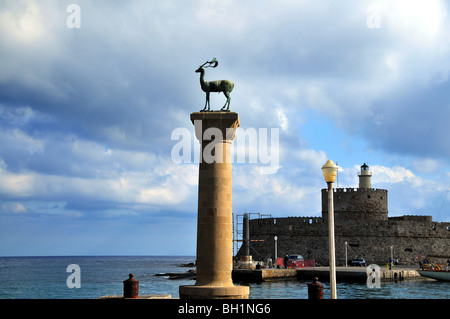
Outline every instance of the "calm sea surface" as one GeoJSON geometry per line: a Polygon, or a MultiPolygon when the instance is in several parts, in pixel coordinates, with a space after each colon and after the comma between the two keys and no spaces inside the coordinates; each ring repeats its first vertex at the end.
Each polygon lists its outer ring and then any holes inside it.
{"type": "MultiPolygon", "coordinates": [[[[139,286],[139,294],[171,294],[175,299],[179,297],[178,289],[180,285],[192,285],[196,281],[187,279],[181,280],[170,280],[166,277],[153,275],[160,273],[177,272],[184,272],[189,269],[179,266],[184,263],[194,262],[195,257],[149,256],[102,256],[66,257],[0,257],[0,299],[80,299],[91,299],[106,295],[123,295],[123,280],[128,279],[128,273],[134,273],[136,279],[140,281],[139,286]],[[80,288],[67,288],[67,278],[73,273],[65,271],[70,264],[77,264],[80,268],[80,288]]],[[[381,288],[374,288],[370,289],[364,284],[355,284],[337,283],[337,294],[339,299],[437,299],[450,299],[450,283],[427,280],[407,280],[400,282],[381,283],[381,288]]],[[[307,281],[288,281],[266,282],[259,284],[250,284],[250,299],[307,299],[307,281]]],[[[328,283],[321,283],[324,284],[324,297],[329,298],[329,289],[328,283]]]]}

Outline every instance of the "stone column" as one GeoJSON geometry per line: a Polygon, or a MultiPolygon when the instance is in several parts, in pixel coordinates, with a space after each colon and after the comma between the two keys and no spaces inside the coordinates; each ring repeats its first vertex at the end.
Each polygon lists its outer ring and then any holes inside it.
{"type": "Polygon", "coordinates": [[[235,136],[235,131],[239,125],[239,118],[237,113],[231,112],[196,112],[191,114],[191,120],[195,127],[196,136],[201,144],[202,155],[200,158],[199,175],[198,212],[197,237],[197,254],[196,283],[192,286],[179,286],[180,298],[205,299],[242,298],[248,298],[249,288],[245,286],[235,286],[232,281],[233,254],[232,213],[232,174],[230,145],[235,136]]]}

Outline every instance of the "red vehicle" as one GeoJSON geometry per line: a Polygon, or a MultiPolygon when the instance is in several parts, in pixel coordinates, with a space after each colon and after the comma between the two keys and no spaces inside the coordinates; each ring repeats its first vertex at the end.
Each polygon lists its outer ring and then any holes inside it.
{"type": "Polygon", "coordinates": [[[292,269],[299,268],[304,268],[304,258],[300,255],[289,255],[288,257],[289,259],[287,264],[287,268],[294,268],[292,269]]]}
{"type": "MultiPolygon", "coordinates": [[[[295,254],[291,255],[288,255],[287,267],[286,268],[294,269],[299,268],[304,268],[305,266],[304,258],[300,255],[295,254]]],[[[277,265],[284,267],[284,258],[277,258],[277,265]]]]}

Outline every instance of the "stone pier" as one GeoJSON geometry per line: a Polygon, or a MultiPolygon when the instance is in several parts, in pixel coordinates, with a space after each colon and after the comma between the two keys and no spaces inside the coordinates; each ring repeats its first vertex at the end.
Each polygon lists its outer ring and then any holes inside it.
{"type": "Polygon", "coordinates": [[[231,144],[235,136],[236,129],[239,125],[239,118],[237,113],[231,112],[196,112],[191,114],[191,120],[195,127],[195,134],[201,145],[201,153],[199,168],[198,216],[197,233],[197,275],[195,285],[179,287],[180,298],[201,299],[239,299],[248,298],[249,288],[245,286],[237,286],[233,284],[232,277],[233,242],[232,225],[232,177],[231,154],[231,144]]]}

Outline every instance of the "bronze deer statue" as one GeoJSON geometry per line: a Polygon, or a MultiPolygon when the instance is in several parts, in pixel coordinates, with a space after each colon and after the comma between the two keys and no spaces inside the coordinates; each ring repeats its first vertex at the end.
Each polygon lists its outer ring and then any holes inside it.
{"type": "Polygon", "coordinates": [[[207,82],[204,80],[205,74],[205,68],[211,67],[216,68],[219,62],[214,58],[210,61],[206,62],[198,68],[195,72],[200,74],[200,82],[202,90],[206,93],[206,100],[204,109],[200,111],[210,111],[210,101],[209,97],[211,92],[219,92],[217,93],[223,92],[227,100],[225,104],[220,111],[228,111],[229,109],[231,99],[230,94],[234,87],[234,83],[228,80],[223,80],[211,81],[207,82]]]}

